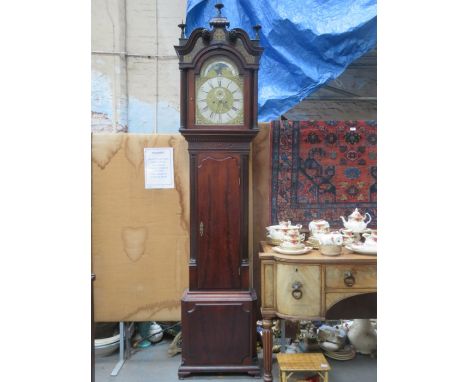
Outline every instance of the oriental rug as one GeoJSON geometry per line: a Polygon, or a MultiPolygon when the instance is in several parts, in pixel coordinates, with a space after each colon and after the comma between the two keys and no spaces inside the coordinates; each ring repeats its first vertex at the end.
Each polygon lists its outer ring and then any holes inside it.
{"type": "Polygon", "coordinates": [[[340,216],[346,217],[357,207],[361,213],[367,212],[373,217],[369,227],[376,227],[377,223],[377,126],[375,121],[273,121],[271,127],[272,190],[271,197],[271,225],[283,220],[291,220],[294,224],[301,223],[306,229],[310,220],[322,218],[328,221],[333,229],[343,226],[340,216]]]}

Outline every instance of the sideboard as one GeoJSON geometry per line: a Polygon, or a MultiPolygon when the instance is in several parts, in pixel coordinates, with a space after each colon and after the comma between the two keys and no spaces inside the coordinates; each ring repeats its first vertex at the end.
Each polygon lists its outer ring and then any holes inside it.
{"type": "Polygon", "coordinates": [[[271,246],[265,242],[261,242],[259,255],[261,278],[261,310],[263,322],[264,382],[272,382],[272,319],[279,318],[294,320],[317,320],[345,318],[376,318],[377,267],[377,257],[352,253],[345,248],[340,256],[324,256],[319,251],[315,250],[303,255],[284,255],[274,252],[271,246]]]}

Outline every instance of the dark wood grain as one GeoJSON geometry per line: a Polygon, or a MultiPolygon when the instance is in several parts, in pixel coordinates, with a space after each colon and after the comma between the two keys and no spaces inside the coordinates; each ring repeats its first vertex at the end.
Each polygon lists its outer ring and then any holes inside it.
{"type": "Polygon", "coordinates": [[[377,318],[377,292],[372,292],[348,297],[338,302],[327,310],[326,315],[326,319],[355,319],[364,318],[368,319],[377,318]]]}
{"type": "Polygon", "coordinates": [[[191,292],[187,291],[182,300],[182,317],[183,337],[182,364],[179,370],[179,376],[184,377],[197,372],[246,372],[253,375],[260,375],[260,370],[257,359],[255,343],[256,335],[253,310],[256,295],[248,291],[218,292],[191,292]]]}
{"type": "Polygon", "coordinates": [[[199,223],[198,244],[198,289],[240,289],[240,257],[241,209],[239,208],[240,200],[240,159],[238,155],[215,152],[213,153],[200,154],[198,161],[198,191],[197,202],[199,223]],[[200,224],[203,224],[203,234],[200,233],[200,224]]]}
{"type": "Polygon", "coordinates": [[[180,85],[181,83],[180,90],[180,128],[183,129],[186,127],[187,119],[187,101],[186,103],[187,95],[187,72],[185,71],[181,71],[180,74],[180,85]]]}
{"type": "Polygon", "coordinates": [[[94,310],[94,286],[95,274],[92,273],[91,276],[91,382],[95,382],[95,349],[94,345],[95,333],[94,310]]]}

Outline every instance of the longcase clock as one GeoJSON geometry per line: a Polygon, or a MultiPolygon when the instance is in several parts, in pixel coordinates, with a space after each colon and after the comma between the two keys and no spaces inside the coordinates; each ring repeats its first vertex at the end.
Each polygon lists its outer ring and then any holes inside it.
{"type": "Polygon", "coordinates": [[[184,24],[180,25],[182,33],[177,50],[181,75],[181,134],[187,139],[190,161],[190,243],[189,286],[182,298],[182,363],[179,369],[179,378],[200,372],[246,372],[252,375],[260,375],[256,352],[255,308],[257,299],[249,271],[248,236],[248,193],[250,143],[257,133],[257,77],[260,57],[263,50],[259,45],[258,32],[259,26],[254,27],[257,36],[252,40],[242,29],[229,29],[229,21],[221,14],[222,4],[217,4],[218,13],[210,21],[210,29],[199,28],[194,30],[188,39],[184,35],[184,24]]]}

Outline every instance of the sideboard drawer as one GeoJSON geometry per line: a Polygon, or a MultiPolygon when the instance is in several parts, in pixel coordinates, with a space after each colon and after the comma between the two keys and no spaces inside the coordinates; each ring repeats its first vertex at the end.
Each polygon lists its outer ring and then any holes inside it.
{"type": "Polygon", "coordinates": [[[282,315],[289,316],[308,317],[312,316],[319,317],[321,304],[321,273],[319,265],[298,265],[277,263],[277,275],[276,292],[277,312],[282,315]]]}
{"type": "Polygon", "coordinates": [[[375,289],[377,286],[377,276],[376,265],[327,265],[325,269],[326,270],[325,283],[327,289],[356,289],[360,288],[369,289],[375,289]]]}

